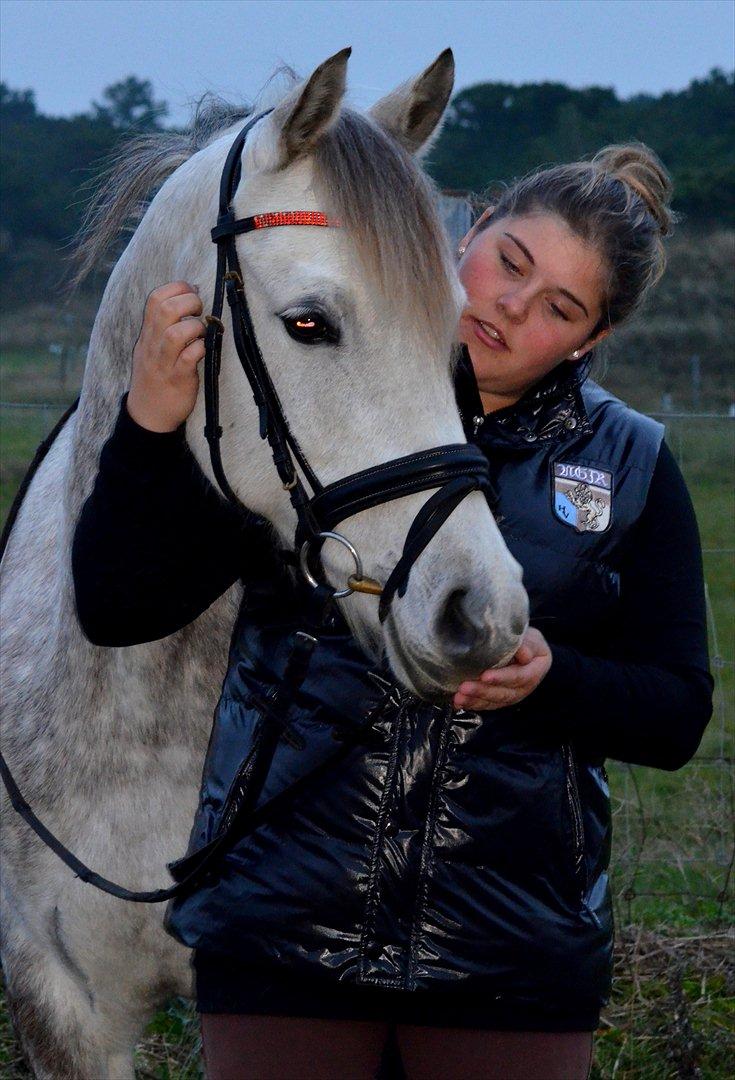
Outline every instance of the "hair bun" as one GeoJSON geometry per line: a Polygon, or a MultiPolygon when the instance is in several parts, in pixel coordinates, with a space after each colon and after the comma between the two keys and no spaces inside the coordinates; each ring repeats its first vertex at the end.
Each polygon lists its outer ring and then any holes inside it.
{"type": "Polygon", "coordinates": [[[603,148],[591,159],[594,165],[618,179],[641,198],[659,226],[661,235],[666,236],[671,232],[675,217],[669,206],[673,189],[670,176],[657,155],[641,141],[624,144],[615,144],[603,148]]]}

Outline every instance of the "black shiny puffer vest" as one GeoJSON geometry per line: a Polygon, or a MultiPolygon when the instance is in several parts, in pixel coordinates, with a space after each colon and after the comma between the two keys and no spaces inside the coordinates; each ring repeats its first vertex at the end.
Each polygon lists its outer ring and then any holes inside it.
{"type": "MultiPolygon", "coordinates": [[[[167,930],[187,946],[348,984],[414,991],[477,992],[490,1001],[565,1013],[577,1028],[593,1028],[610,985],[612,923],[606,871],[611,841],[605,768],[550,735],[549,712],[563,715],[564,699],[536,708],[533,694],[516,707],[479,714],[421,703],[368,660],[339,623],[322,640],[287,718],[296,739],[280,740],[259,804],[260,825],[233,845],[195,890],[169,904],[167,930]],[[342,758],[331,768],[328,758],[341,749],[342,758]]],[[[626,536],[643,509],[664,429],[593,384],[557,372],[511,408],[477,419],[475,438],[488,456],[501,503],[496,512],[506,543],[523,568],[534,623],[550,640],[592,651],[618,601],[618,557],[626,536]]],[[[238,798],[238,772],[263,718],[252,697],[266,697],[282,676],[292,633],[301,627],[297,600],[267,583],[246,593],[232,640],[229,666],[216,714],[189,851],[194,853],[226,827],[238,798]]]]}

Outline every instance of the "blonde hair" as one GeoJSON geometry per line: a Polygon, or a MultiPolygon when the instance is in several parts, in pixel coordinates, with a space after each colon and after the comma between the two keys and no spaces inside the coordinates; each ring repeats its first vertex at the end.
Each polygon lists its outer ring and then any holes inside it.
{"type": "Polygon", "coordinates": [[[493,202],[493,211],[481,228],[503,217],[538,212],[554,213],[563,219],[576,234],[599,249],[608,270],[601,318],[591,333],[592,337],[606,327],[613,327],[631,316],[663,274],[667,260],[662,239],[669,234],[676,219],[670,208],[672,185],[669,174],[656,154],[641,141],[605,146],[592,159],[536,170],[503,190],[493,202]]]}

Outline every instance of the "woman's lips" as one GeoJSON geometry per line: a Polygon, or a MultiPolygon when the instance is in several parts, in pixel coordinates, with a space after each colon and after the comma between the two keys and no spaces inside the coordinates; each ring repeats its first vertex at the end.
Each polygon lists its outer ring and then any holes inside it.
{"type": "Polygon", "coordinates": [[[509,351],[509,347],[501,333],[493,324],[485,320],[479,320],[473,316],[469,316],[475,335],[482,343],[488,347],[498,351],[509,351]]]}

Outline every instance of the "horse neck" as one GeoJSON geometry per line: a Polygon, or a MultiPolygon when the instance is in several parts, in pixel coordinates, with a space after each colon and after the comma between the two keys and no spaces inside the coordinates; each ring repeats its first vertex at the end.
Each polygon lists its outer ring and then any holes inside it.
{"type": "Polygon", "coordinates": [[[162,201],[163,190],[157,195],[110,275],[92,329],[77,413],[65,494],[65,506],[71,519],[76,520],[82,504],[91,490],[97,470],[101,448],[110,436],[119,412],[120,398],[130,385],[133,351],[140,329],[147,298],[153,289],[169,281],[188,276],[196,280],[203,272],[195,267],[205,258],[192,250],[181,254],[172,235],[176,221],[195,220],[193,207],[182,205],[182,197],[170,194],[162,201]]]}

